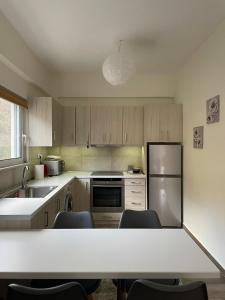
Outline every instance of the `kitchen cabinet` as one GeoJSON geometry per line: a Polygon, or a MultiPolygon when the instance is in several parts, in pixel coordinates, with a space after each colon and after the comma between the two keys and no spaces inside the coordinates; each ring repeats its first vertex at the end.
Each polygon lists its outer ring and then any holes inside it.
{"type": "Polygon", "coordinates": [[[160,103],[152,103],[154,104],[149,104],[144,107],[144,140],[147,142],[182,142],[182,104],[160,103]]]}
{"type": "Polygon", "coordinates": [[[98,105],[93,105],[91,108],[91,144],[97,144],[104,145],[102,144],[113,145],[122,145],[122,106],[98,105]]]}
{"type": "Polygon", "coordinates": [[[94,222],[95,228],[118,228],[119,226],[119,224],[122,213],[92,213],[93,218],[94,222]]]}
{"type": "Polygon", "coordinates": [[[76,106],[76,124],[75,129],[76,127],[76,145],[89,145],[90,143],[90,105],[78,105],[80,106],[76,106]]]}
{"type": "Polygon", "coordinates": [[[123,107],[123,145],[143,145],[144,143],[144,134],[143,130],[144,122],[144,115],[143,106],[127,106],[123,107]]]}
{"type": "Polygon", "coordinates": [[[56,146],[61,144],[61,137],[62,131],[61,133],[62,123],[62,108],[60,104],[54,99],[50,97],[37,97],[29,99],[28,105],[29,125],[29,130],[30,146],[56,146]]]}
{"type": "Polygon", "coordinates": [[[52,228],[55,218],[59,212],[64,210],[64,203],[66,192],[66,188],[65,188],[60,191],[43,206],[34,216],[31,220],[31,225],[30,225],[32,229],[37,229],[52,228]]]}
{"type": "Polygon", "coordinates": [[[71,106],[63,106],[62,109],[62,144],[70,146],[75,145],[76,136],[75,111],[75,106],[69,107],[71,106]]]}
{"type": "Polygon", "coordinates": [[[145,210],[146,208],[146,188],[145,179],[143,178],[138,178],[136,179],[125,179],[125,209],[138,210],[145,210]]]}
{"type": "Polygon", "coordinates": [[[90,211],[90,179],[75,179],[73,182],[73,186],[71,192],[72,192],[73,202],[73,210],[76,211],[90,211]]]}

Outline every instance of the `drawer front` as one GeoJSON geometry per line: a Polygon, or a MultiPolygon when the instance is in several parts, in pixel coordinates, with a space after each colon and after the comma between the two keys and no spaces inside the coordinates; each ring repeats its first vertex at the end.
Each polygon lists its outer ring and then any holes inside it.
{"type": "Polygon", "coordinates": [[[125,189],[125,202],[127,198],[134,198],[132,199],[140,198],[144,198],[145,200],[145,186],[126,186],[125,189]]]}
{"type": "Polygon", "coordinates": [[[125,179],[125,184],[126,186],[139,185],[145,186],[145,178],[132,178],[134,179],[128,178],[130,179],[125,179]]]}
{"type": "Polygon", "coordinates": [[[126,209],[137,210],[145,210],[145,201],[137,199],[136,200],[128,199],[127,200],[125,203],[125,207],[126,209]]]}
{"type": "Polygon", "coordinates": [[[92,214],[94,221],[119,221],[121,217],[121,213],[92,213],[92,214]]]}

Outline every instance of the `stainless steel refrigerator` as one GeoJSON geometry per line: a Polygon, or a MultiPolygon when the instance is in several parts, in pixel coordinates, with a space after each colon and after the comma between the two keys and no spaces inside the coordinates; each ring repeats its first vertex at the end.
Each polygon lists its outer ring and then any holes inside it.
{"type": "Polygon", "coordinates": [[[148,208],[156,211],[157,212],[163,227],[182,227],[182,218],[183,214],[182,211],[183,207],[182,202],[182,145],[177,143],[147,143],[147,152],[148,174],[148,208]]]}

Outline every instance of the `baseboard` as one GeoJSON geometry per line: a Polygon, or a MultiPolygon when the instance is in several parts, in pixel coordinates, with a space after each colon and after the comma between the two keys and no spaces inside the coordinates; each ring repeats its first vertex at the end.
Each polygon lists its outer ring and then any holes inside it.
{"type": "Polygon", "coordinates": [[[218,262],[210,253],[202,244],[191,232],[183,223],[183,228],[187,233],[195,242],[202,250],[208,257],[217,267],[220,270],[221,274],[221,280],[224,281],[225,281],[225,271],[224,269],[218,262]]]}

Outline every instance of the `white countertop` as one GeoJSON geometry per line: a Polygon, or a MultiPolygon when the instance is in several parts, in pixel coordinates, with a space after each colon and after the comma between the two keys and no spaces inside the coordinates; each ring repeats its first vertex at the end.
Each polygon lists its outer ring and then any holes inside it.
{"type": "Polygon", "coordinates": [[[0,199],[0,219],[9,220],[28,220],[44,205],[55,195],[75,178],[91,178],[95,177],[99,178],[104,177],[139,178],[145,178],[145,174],[129,174],[126,172],[123,173],[123,176],[91,176],[91,172],[77,171],[69,171],[62,174],[58,176],[47,177],[42,180],[32,180],[28,182],[28,186],[57,186],[57,188],[55,189],[44,198],[4,198],[0,199]]]}
{"type": "Polygon", "coordinates": [[[166,278],[219,278],[220,272],[205,254],[183,229],[71,229],[51,229],[49,230],[5,231],[0,231],[0,278],[68,278],[72,279],[81,278],[166,278]]]}

